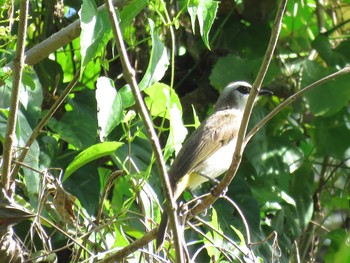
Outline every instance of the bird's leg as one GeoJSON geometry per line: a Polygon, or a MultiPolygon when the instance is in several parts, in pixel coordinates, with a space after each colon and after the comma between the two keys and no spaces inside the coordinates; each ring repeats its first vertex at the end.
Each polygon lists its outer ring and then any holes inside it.
{"type": "MultiPolygon", "coordinates": [[[[220,181],[214,178],[212,178],[204,174],[200,173],[199,174],[199,175],[206,178],[207,180],[208,178],[208,181],[214,182],[214,186],[212,187],[210,191],[213,196],[217,196],[213,193],[213,189],[215,189],[220,182],[220,181]]],[[[228,191],[228,188],[226,188],[220,196],[225,196],[227,191],[228,191]]]]}
{"type": "Polygon", "coordinates": [[[202,173],[199,173],[197,174],[205,178],[209,181],[216,183],[214,184],[218,184],[221,182],[216,179],[208,176],[202,173]]]}
{"type": "MultiPolygon", "coordinates": [[[[220,182],[220,181],[214,178],[213,178],[201,173],[197,173],[201,176],[206,177],[204,178],[208,179],[208,181],[214,182],[214,186],[212,187],[210,191],[213,196],[217,196],[213,193],[213,191],[217,186],[220,182]]],[[[228,188],[226,187],[220,196],[225,196],[227,191],[228,191],[228,188]]]]}
{"type": "Polygon", "coordinates": [[[179,204],[179,222],[182,227],[185,223],[185,221],[188,211],[189,211],[187,203],[181,201],[179,204]]]}

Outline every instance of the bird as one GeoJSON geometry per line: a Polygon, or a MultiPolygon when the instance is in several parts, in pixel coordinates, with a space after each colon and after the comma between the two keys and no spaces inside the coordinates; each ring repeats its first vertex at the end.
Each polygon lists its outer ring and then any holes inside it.
{"type": "MultiPolygon", "coordinates": [[[[216,180],[214,179],[227,171],[232,161],[233,156],[237,139],[238,132],[247,100],[252,87],[250,84],[244,81],[230,82],[223,90],[216,103],[212,114],[206,119],[201,124],[190,136],[185,142],[176,157],[168,172],[169,179],[173,193],[173,197],[176,201],[186,189],[194,190],[203,183],[211,179],[216,180]]],[[[160,249],[164,241],[168,223],[168,217],[166,211],[164,211],[158,229],[156,241],[156,249],[160,249]]],[[[258,95],[271,94],[271,92],[266,90],[260,90],[258,95]]]]}

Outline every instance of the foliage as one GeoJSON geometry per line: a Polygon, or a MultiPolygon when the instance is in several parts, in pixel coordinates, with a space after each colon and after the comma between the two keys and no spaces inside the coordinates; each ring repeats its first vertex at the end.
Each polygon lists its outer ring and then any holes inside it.
{"type": "MultiPolygon", "coordinates": [[[[159,223],[163,198],[158,172],[147,135],[129,86],[122,78],[123,70],[106,10],[97,9],[101,1],[37,1],[31,1],[26,50],[36,46],[78,18],[81,22],[81,34],[68,44],[59,48],[34,65],[25,67],[20,90],[20,103],[16,131],[16,146],[13,150],[19,154],[35,128],[77,72],[81,75],[79,81],[33,143],[16,178],[15,202],[41,216],[15,226],[15,233],[22,242],[26,257],[34,261],[45,260],[49,262],[98,261],[142,237],[159,223]]],[[[200,215],[195,227],[185,230],[190,256],[197,262],[243,262],[254,257],[260,262],[349,262],[349,234],[350,100],[349,75],[344,75],[312,90],[301,99],[286,107],[256,134],[246,148],[240,168],[225,197],[219,199],[206,215],[200,215]]],[[[191,1],[131,0],[116,8],[128,54],[159,138],[168,166],[180,148],[188,132],[209,114],[220,90],[231,81],[243,80],[253,83],[267,47],[277,5],[275,0],[263,1],[201,0],[191,1]]],[[[280,103],[308,85],[348,65],[350,58],[349,20],[347,10],[350,1],[304,1],[289,0],[277,48],[263,86],[275,92],[272,97],[261,99],[256,105],[250,123],[251,128],[280,103]]],[[[3,145],[5,140],[13,76],[9,66],[15,55],[19,4],[15,1],[1,0],[0,15],[1,70],[0,105],[0,139],[3,145]]],[[[160,261],[151,243],[126,257],[125,261],[160,261]]],[[[169,237],[159,256],[173,261],[174,254],[169,237]]],[[[207,193],[213,185],[207,182],[197,193],[207,193]]],[[[183,199],[188,201],[192,196],[185,192],[183,199]]]]}

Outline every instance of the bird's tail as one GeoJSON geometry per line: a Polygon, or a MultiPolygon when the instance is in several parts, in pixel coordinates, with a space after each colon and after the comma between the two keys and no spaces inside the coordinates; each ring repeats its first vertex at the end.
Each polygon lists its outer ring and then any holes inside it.
{"type": "Polygon", "coordinates": [[[163,211],[163,212],[160,224],[159,224],[157,236],[156,241],[156,246],[157,252],[161,248],[164,242],[166,234],[168,223],[168,216],[166,211],[163,211]]]}

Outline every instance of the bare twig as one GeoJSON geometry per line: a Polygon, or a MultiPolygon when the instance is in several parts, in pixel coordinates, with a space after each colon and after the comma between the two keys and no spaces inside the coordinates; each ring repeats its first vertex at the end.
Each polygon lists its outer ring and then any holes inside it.
{"type": "Polygon", "coordinates": [[[122,170],[118,170],[113,172],[112,172],[108,178],[108,179],[105,185],[104,189],[102,193],[101,199],[99,205],[95,222],[96,224],[100,224],[101,216],[102,216],[103,206],[106,197],[109,192],[109,191],[113,185],[114,180],[115,180],[121,176],[122,176],[124,172],[122,170]]]}
{"type": "Polygon", "coordinates": [[[18,39],[16,49],[16,53],[15,58],[13,62],[13,79],[11,95],[10,107],[6,133],[5,138],[3,154],[2,179],[2,185],[7,193],[11,196],[13,195],[10,190],[12,178],[10,176],[13,154],[12,155],[13,149],[12,150],[15,134],[15,130],[18,112],[19,100],[19,95],[20,85],[22,78],[24,63],[24,54],[26,34],[27,30],[28,8],[29,4],[29,0],[20,0],[20,15],[18,27],[18,39]]]}
{"type": "MultiPolygon", "coordinates": [[[[210,228],[219,235],[221,235],[224,240],[225,240],[225,244],[229,244],[236,248],[241,253],[246,256],[248,256],[248,253],[243,250],[240,246],[236,244],[236,242],[231,239],[226,235],[225,234],[220,232],[219,230],[215,228],[209,223],[208,223],[204,220],[198,217],[196,217],[196,221],[197,220],[203,225],[209,228],[210,228]]],[[[203,233],[204,232],[196,227],[196,226],[189,222],[188,225],[198,233],[204,237],[205,238],[207,238],[207,234],[203,233]]],[[[237,257],[238,259],[238,255],[236,255],[237,257]]]]}
{"type": "Polygon", "coordinates": [[[323,84],[343,75],[348,74],[350,73],[350,66],[347,66],[342,69],[321,79],[316,81],[303,89],[294,94],[280,104],[273,110],[262,120],[252,129],[246,137],[245,140],[244,144],[247,144],[249,141],[260,129],[262,127],[276,115],[280,112],[286,107],[299,98],[307,92],[323,84]]]}
{"type": "Polygon", "coordinates": [[[154,229],[149,232],[145,234],[142,238],[138,239],[126,247],[118,251],[110,256],[106,258],[99,262],[104,263],[121,262],[124,258],[146,245],[155,238],[157,233],[157,229],[154,229]]]}
{"type": "Polygon", "coordinates": [[[181,243],[179,235],[178,224],[176,213],[176,204],[173,198],[169,179],[167,173],[159,141],[150,118],[146,107],[141,95],[135,78],[134,71],[129,61],[122,35],[118,20],[115,13],[111,0],[105,0],[105,4],[110,18],[111,25],[116,41],[116,45],[121,61],[123,69],[123,74],[125,79],[130,86],[134,96],[140,114],[142,118],[151,144],[156,158],[163,188],[166,189],[165,195],[166,199],[166,210],[169,216],[170,225],[174,234],[174,243],[176,254],[176,262],[182,262],[182,258],[183,256],[181,243]]]}

